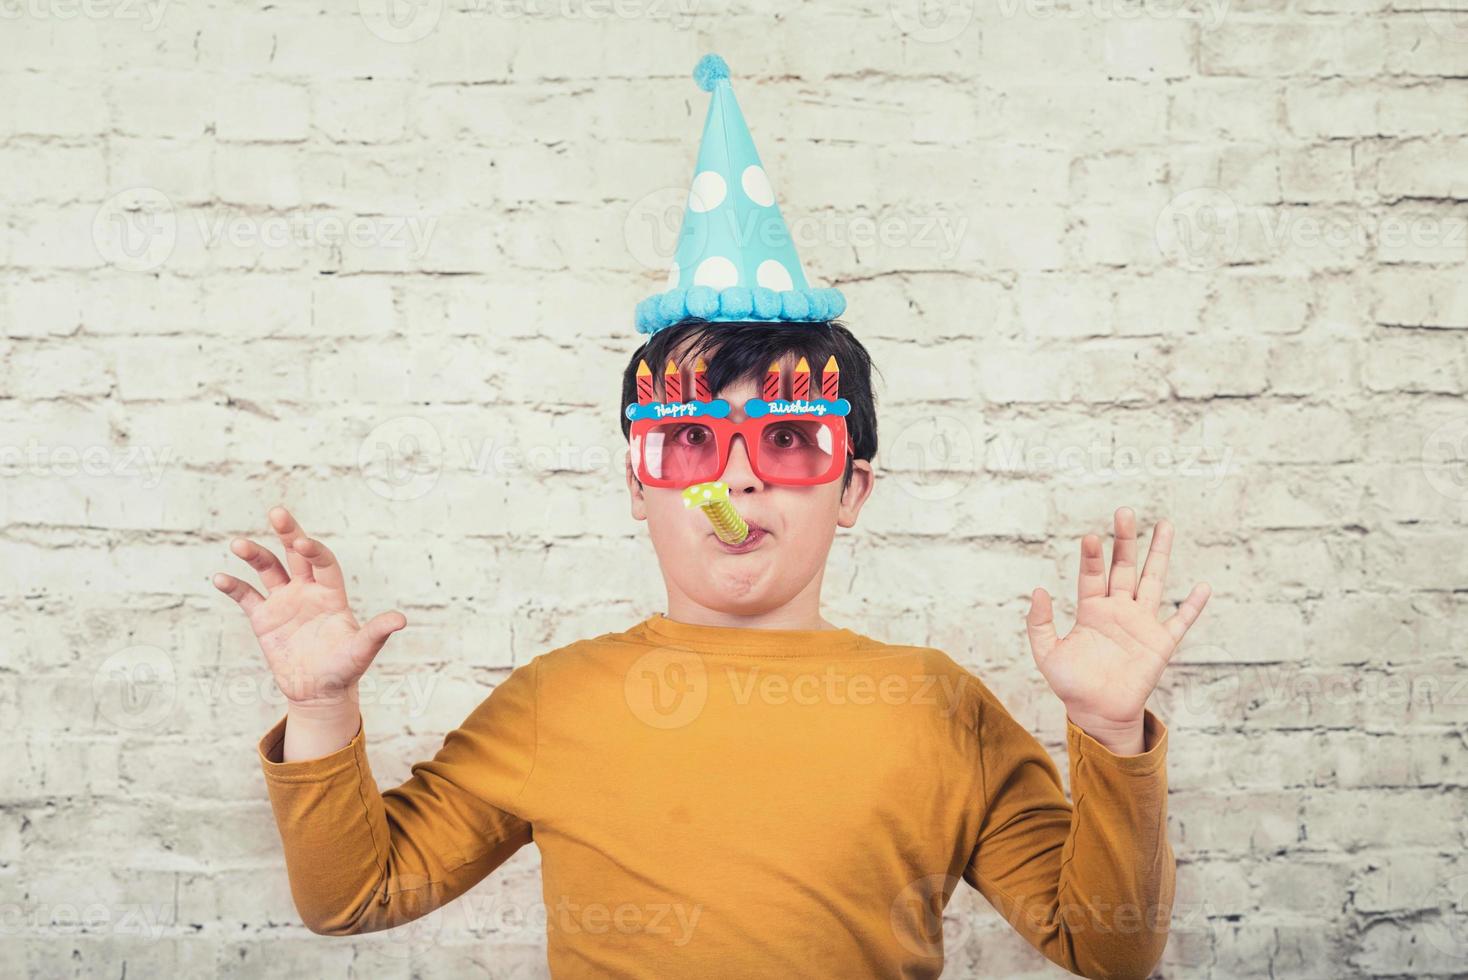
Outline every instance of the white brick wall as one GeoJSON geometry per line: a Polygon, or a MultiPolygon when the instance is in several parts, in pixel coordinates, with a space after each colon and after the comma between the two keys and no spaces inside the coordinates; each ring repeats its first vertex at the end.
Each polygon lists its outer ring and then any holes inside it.
{"type": "MultiPolygon", "coordinates": [[[[401,607],[410,617],[363,691],[374,766],[384,785],[398,783],[514,664],[575,638],[631,624],[662,604],[651,550],[627,513],[619,472],[618,373],[636,343],[630,308],[660,284],[706,101],[687,73],[706,50],[723,53],[813,279],[847,291],[852,325],[883,367],[881,483],[859,528],[838,538],[827,600],[830,617],[882,638],[939,645],[980,673],[1059,755],[1062,717],[1025,652],[1020,619],[1029,588],[1073,589],[1075,541],[1124,503],[1179,526],[1173,597],[1206,578],[1217,596],[1153,702],[1172,729],[1171,832],[1181,867],[1166,977],[1468,975],[1468,691],[1462,630],[1468,555],[1468,18],[1427,0],[887,3],[842,9],[759,0],[726,13],[676,0],[530,5],[485,1],[292,5],[114,0],[20,0],[0,6],[0,439],[5,465],[0,570],[0,729],[16,733],[0,781],[0,976],[537,976],[544,970],[534,849],[442,913],[387,937],[321,940],[297,925],[253,747],[281,710],[241,616],[208,586],[232,534],[261,534],[265,508],[284,500],[343,557],[361,611],[401,607]]],[[[949,976],[1059,976],[967,889],[951,905],[949,976]]]]}

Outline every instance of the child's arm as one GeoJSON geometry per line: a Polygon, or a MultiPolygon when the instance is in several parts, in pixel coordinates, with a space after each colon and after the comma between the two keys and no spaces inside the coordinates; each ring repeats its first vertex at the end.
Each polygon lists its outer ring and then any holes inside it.
{"type": "Polygon", "coordinates": [[[520,815],[521,797],[534,760],[536,667],[516,669],[447,739],[433,760],[416,764],[409,782],[381,794],[365,757],[357,684],[389,636],[407,623],[399,612],[384,613],[359,626],[349,607],[341,568],[328,548],[306,536],[285,508],[274,508],[269,517],[285,551],[286,567],[270,551],[251,541],[236,538],[231,549],[258,571],[267,596],[232,575],[216,574],[214,584],[244,610],[287,705],[286,714],[259,743],[259,755],[284,848],[293,897],[304,923],[315,932],[338,935],[387,929],[423,915],[467,890],[531,839],[530,824],[520,815]]]}
{"type": "Polygon", "coordinates": [[[1068,753],[1074,806],[1065,799],[1056,767],[1039,742],[1019,725],[981,683],[980,741],[986,812],[965,874],[1034,946],[1056,963],[1087,976],[1146,976],[1160,957],[1168,936],[1176,866],[1166,835],[1166,727],[1144,706],[1186,631],[1198,617],[1208,597],[1207,586],[1196,586],[1170,619],[1157,621],[1172,540],[1171,523],[1158,522],[1144,569],[1138,579],[1136,521],[1128,508],[1116,511],[1112,568],[1108,577],[1100,539],[1091,534],[1082,539],[1076,626],[1063,639],[1056,636],[1048,593],[1035,589],[1028,619],[1029,639],[1037,667],[1066,707],[1068,753]]]}
{"type": "Polygon", "coordinates": [[[523,815],[522,793],[533,767],[538,660],[512,671],[447,739],[431,761],[414,763],[410,780],[380,794],[369,766],[360,729],[346,747],[323,758],[285,763],[279,762],[283,730],[294,721],[283,719],[260,741],[259,751],[272,806],[283,843],[293,897],[303,921],[314,933],[344,935],[393,928],[431,912],[467,891],[533,839],[531,824],[523,815]]]}
{"type": "Polygon", "coordinates": [[[1146,712],[1146,752],[1118,757],[1067,721],[1067,747],[1074,807],[1066,800],[1057,768],[1045,748],[980,684],[980,745],[987,810],[964,875],[1025,939],[1056,964],[1087,977],[1145,977],[1159,960],[1167,940],[1174,892],[1174,857],[1166,836],[1166,729],[1152,712],[1146,712]]]}

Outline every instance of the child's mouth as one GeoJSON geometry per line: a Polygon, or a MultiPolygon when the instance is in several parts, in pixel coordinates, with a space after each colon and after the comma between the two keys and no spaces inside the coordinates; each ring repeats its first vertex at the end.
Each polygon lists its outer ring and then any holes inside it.
{"type": "Polygon", "coordinates": [[[729,554],[742,554],[753,550],[758,547],[768,534],[766,530],[748,521],[750,534],[744,541],[737,545],[732,545],[720,540],[717,536],[711,535],[720,549],[729,554]]]}

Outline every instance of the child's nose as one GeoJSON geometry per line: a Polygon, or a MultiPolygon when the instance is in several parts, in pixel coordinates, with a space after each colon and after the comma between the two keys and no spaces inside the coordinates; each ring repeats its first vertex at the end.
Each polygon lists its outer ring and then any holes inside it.
{"type": "Polygon", "coordinates": [[[735,435],[732,440],[727,463],[721,478],[729,487],[732,494],[754,490],[763,489],[764,484],[754,472],[750,462],[743,435],[735,435]]]}

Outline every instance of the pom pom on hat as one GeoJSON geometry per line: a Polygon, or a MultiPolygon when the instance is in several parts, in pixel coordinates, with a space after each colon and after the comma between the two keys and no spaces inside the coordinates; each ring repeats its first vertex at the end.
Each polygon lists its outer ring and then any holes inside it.
{"type": "Polygon", "coordinates": [[[700,285],[689,289],[686,296],[686,310],[689,315],[702,318],[709,318],[717,312],[719,307],[719,295],[712,287],[700,285]]]}
{"type": "Polygon", "coordinates": [[[766,287],[755,287],[752,291],[753,307],[757,316],[762,319],[773,319],[779,316],[781,311],[781,301],[778,293],[766,287]]]}
{"type": "Polygon", "coordinates": [[[720,295],[719,311],[721,315],[735,319],[741,319],[749,316],[753,309],[753,299],[750,289],[743,287],[735,286],[723,290],[720,295]]]}
{"type": "Polygon", "coordinates": [[[799,321],[806,320],[810,314],[809,304],[804,293],[794,290],[780,292],[782,318],[789,321],[799,321]]]}
{"type": "Polygon", "coordinates": [[[686,291],[679,289],[674,289],[664,293],[658,301],[658,312],[665,322],[674,322],[686,315],[686,291]]]}
{"type": "Polygon", "coordinates": [[[692,76],[701,90],[711,93],[719,80],[725,80],[730,77],[728,66],[724,59],[716,54],[709,54],[702,57],[696,65],[692,76]]]}

